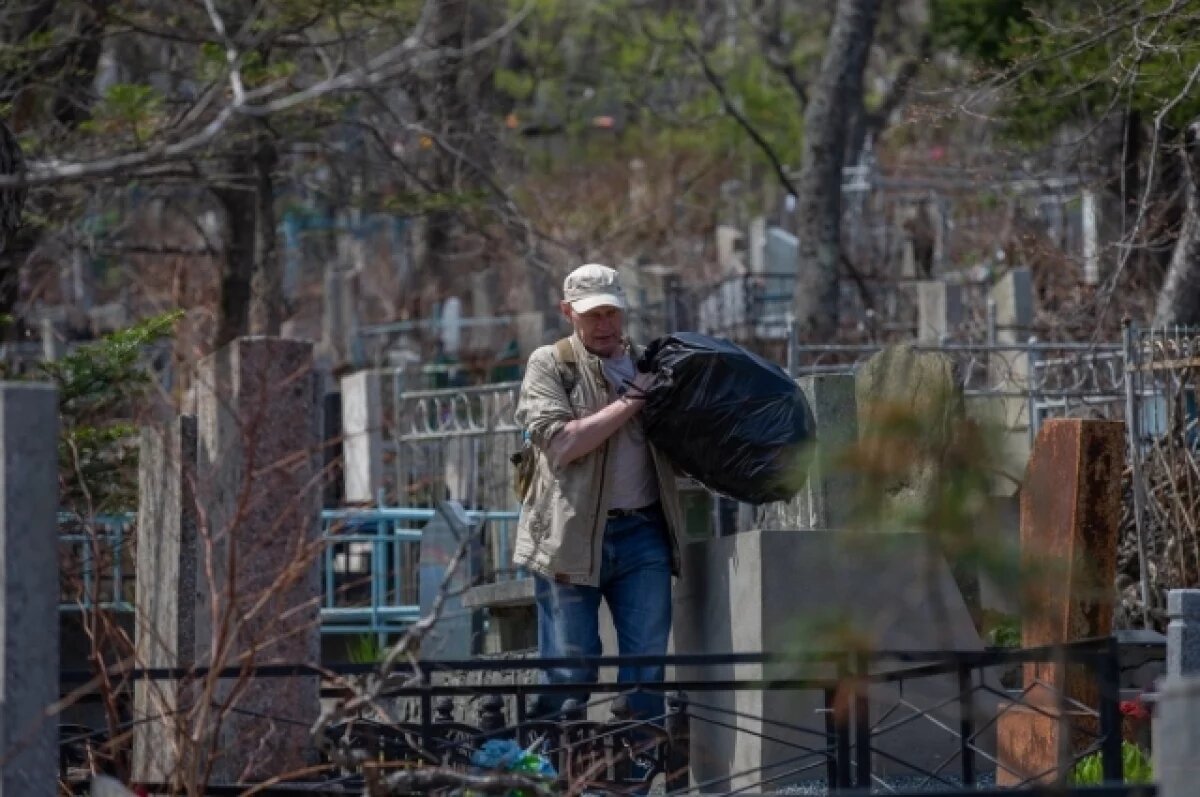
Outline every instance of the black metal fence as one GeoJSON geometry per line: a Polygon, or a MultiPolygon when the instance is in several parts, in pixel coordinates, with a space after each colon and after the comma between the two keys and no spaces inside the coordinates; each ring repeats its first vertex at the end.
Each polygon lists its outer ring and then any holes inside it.
{"type": "MultiPolygon", "coordinates": [[[[378,699],[408,714],[401,723],[364,713],[323,729],[327,739],[360,760],[391,767],[436,767],[469,772],[487,741],[508,740],[546,760],[560,787],[602,793],[641,793],[652,787],[666,794],[757,794],[799,785],[836,794],[894,793],[986,794],[1003,772],[1010,794],[1037,794],[1048,781],[1065,787],[1076,762],[1088,755],[1100,755],[1106,789],[1073,788],[1069,794],[1151,795],[1147,787],[1123,784],[1118,656],[1115,639],[1102,639],[1025,650],[840,652],[785,656],[756,653],[592,658],[424,661],[418,671],[392,675],[378,699]],[[1058,726],[1059,757],[1045,770],[1032,771],[1005,758],[994,741],[997,724],[1013,710],[1058,726]],[[606,668],[665,664],[669,676],[662,684],[542,684],[529,677],[517,683],[514,674],[554,668],[606,668]],[[758,752],[745,766],[731,765],[713,774],[713,761],[704,761],[704,738],[732,738],[758,752]],[[1088,695],[1083,699],[1058,687],[1058,676],[1008,689],[1001,685],[1006,670],[1033,663],[1048,664],[1088,695]],[[665,695],[663,714],[652,717],[631,717],[626,698],[637,690],[665,695]],[[591,695],[585,705],[569,702],[554,714],[539,714],[537,696],[577,693],[583,688],[591,695]],[[736,694],[761,696],[764,708],[756,713],[729,702],[736,694]],[[766,708],[804,703],[813,709],[793,716],[766,708]],[[896,745],[898,736],[926,746],[896,745]],[[921,685],[940,684],[932,693],[921,685]]],[[[63,778],[77,783],[96,761],[113,760],[128,727],[97,731],[64,725],[63,778]]],[[[303,666],[257,667],[253,678],[279,678],[320,672],[327,700],[353,695],[352,677],[374,671],[363,665],[320,669],[303,666]]],[[[312,793],[362,793],[364,773],[328,761],[324,780],[279,785],[312,793]]],[[[231,668],[216,674],[202,669],[124,672],[124,679],[245,678],[246,670],[231,668]]],[[[92,672],[64,673],[64,685],[88,682],[92,672]]]]}

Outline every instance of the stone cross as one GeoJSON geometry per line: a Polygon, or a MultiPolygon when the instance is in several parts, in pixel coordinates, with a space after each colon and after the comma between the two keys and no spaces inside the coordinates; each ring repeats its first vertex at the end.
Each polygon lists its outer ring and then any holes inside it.
{"type": "MultiPolygon", "coordinates": [[[[316,389],[311,342],[268,337],[241,337],[199,364],[197,502],[205,511],[199,531],[204,555],[197,612],[196,664],[218,666],[319,663],[320,656],[319,604],[321,595],[319,523],[320,478],[316,389]]],[[[314,763],[309,731],[319,714],[319,679],[316,675],[240,682],[232,677],[216,685],[215,701],[232,700],[232,709],[221,716],[213,783],[262,779],[314,763]]]]}
{"type": "Polygon", "coordinates": [[[58,438],[57,391],[50,385],[0,382],[0,500],[0,656],[0,761],[0,797],[53,797],[57,792],[58,754],[58,717],[46,714],[59,698],[59,555],[57,543],[58,476],[57,443],[58,438]]]}

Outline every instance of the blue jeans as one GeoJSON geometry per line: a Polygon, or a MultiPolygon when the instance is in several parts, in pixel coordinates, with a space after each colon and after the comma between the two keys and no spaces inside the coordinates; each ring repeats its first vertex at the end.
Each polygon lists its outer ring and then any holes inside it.
{"type": "MultiPolygon", "coordinates": [[[[671,626],[671,550],[666,523],[659,508],[643,513],[609,519],[604,532],[603,553],[599,587],[563,584],[535,575],[535,593],[538,612],[539,652],[542,657],[599,656],[602,650],[598,627],[598,613],[601,597],[607,602],[613,619],[621,655],[665,655],[671,626]]],[[[662,723],[663,701],[661,694],[638,692],[627,697],[634,717],[662,723]]],[[[577,683],[596,682],[597,668],[556,668],[542,672],[544,683],[577,683]]],[[[620,683],[661,683],[665,675],[663,666],[621,666],[617,675],[620,683]]],[[[582,706],[589,700],[589,692],[582,690],[578,693],[539,696],[537,714],[558,712],[566,699],[573,698],[582,706]]]]}

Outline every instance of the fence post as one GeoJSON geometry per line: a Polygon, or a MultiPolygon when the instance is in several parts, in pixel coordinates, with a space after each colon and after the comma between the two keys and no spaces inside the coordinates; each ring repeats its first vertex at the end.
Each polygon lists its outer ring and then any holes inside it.
{"type": "Polygon", "coordinates": [[[668,733],[670,741],[666,763],[666,788],[669,793],[686,788],[689,781],[690,757],[690,724],[687,699],[685,692],[669,692],[666,699],[667,713],[665,728],[668,733]]]}
{"type": "Polygon", "coordinates": [[[851,698],[845,687],[849,681],[848,662],[839,661],[837,677],[838,686],[834,697],[833,710],[835,718],[836,736],[835,742],[836,750],[837,776],[834,781],[838,789],[851,786],[851,724],[850,720],[851,698]]]}
{"type": "Polygon", "coordinates": [[[1038,373],[1038,362],[1039,356],[1037,348],[1038,339],[1032,335],[1027,342],[1026,354],[1028,371],[1028,380],[1026,384],[1028,408],[1029,443],[1032,451],[1041,423],[1038,398],[1041,391],[1041,384],[1038,373]]]}
{"type": "Polygon", "coordinates": [[[421,715],[420,722],[421,745],[423,752],[429,755],[436,755],[440,762],[441,756],[441,751],[434,751],[432,746],[433,736],[433,707],[431,673],[427,668],[422,668],[419,680],[419,685],[421,690],[419,698],[421,715]]]}
{"type": "Polygon", "coordinates": [[[837,705],[836,700],[836,689],[823,689],[825,722],[825,743],[827,752],[826,767],[826,776],[831,788],[837,788],[843,785],[839,780],[840,762],[840,736],[836,720],[837,705]]]}
{"type": "Polygon", "coordinates": [[[857,775],[856,784],[859,789],[869,790],[871,785],[871,735],[869,697],[870,681],[869,657],[861,652],[857,657],[854,676],[854,717],[857,775]]]}
{"type": "Polygon", "coordinates": [[[1099,709],[1100,728],[1102,735],[1101,749],[1104,778],[1105,783],[1119,784],[1123,782],[1122,741],[1122,721],[1119,708],[1120,698],[1120,677],[1118,644],[1115,637],[1110,636],[1106,641],[1105,648],[1098,661],[1099,709]]]}
{"type": "Polygon", "coordinates": [[[789,310],[786,315],[787,333],[786,368],[788,375],[793,379],[797,379],[798,357],[798,325],[794,314],[789,310]]]}
{"type": "Polygon", "coordinates": [[[974,734],[974,705],[971,681],[971,671],[966,662],[961,660],[957,662],[960,722],[959,726],[962,781],[965,786],[974,786],[976,778],[975,769],[975,755],[972,741],[974,734]]]}
{"type": "Polygon", "coordinates": [[[1134,330],[1131,322],[1127,317],[1123,323],[1122,335],[1126,400],[1126,430],[1129,448],[1128,454],[1132,481],[1136,538],[1139,561],[1139,580],[1144,625],[1148,628],[1152,627],[1150,619],[1150,594],[1144,520],[1145,486],[1141,470],[1141,427],[1137,392],[1138,382],[1137,376],[1138,355],[1134,330]]]}

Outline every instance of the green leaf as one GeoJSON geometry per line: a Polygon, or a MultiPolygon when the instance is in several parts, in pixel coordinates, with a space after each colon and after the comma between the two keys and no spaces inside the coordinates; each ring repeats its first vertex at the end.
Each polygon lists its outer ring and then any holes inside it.
{"type": "Polygon", "coordinates": [[[40,363],[32,378],[48,379],[58,387],[60,418],[60,467],[63,507],[83,516],[99,513],[128,511],[136,506],[137,454],[137,428],[131,422],[133,411],[153,382],[143,357],[145,348],[169,336],[183,311],[174,311],[145,320],[73,350],[59,360],[40,363]]]}

